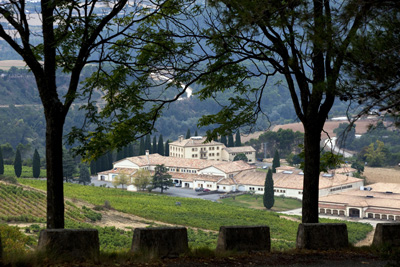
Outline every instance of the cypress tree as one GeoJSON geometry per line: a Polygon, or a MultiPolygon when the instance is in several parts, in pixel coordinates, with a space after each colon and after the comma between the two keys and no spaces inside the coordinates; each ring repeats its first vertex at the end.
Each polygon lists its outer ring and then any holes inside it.
{"type": "Polygon", "coordinates": [[[133,157],[134,155],[134,144],[132,143],[131,142],[128,146],[128,157],[133,157]]]}
{"type": "Polygon", "coordinates": [[[90,162],[90,173],[91,175],[95,175],[96,173],[96,162],[97,161],[93,160],[90,162]]]}
{"type": "Polygon", "coordinates": [[[129,150],[128,146],[124,146],[123,149],[123,158],[125,158],[129,157],[129,150]]]}
{"type": "Polygon", "coordinates": [[[140,140],[139,149],[139,155],[145,155],[145,142],[143,136],[140,140]]]}
{"type": "Polygon", "coordinates": [[[4,173],[4,162],[2,153],[2,149],[0,146],[0,175],[3,175],[4,173]]]}
{"type": "Polygon", "coordinates": [[[239,130],[236,132],[235,141],[235,146],[238,147],[242,146],[241,141],[240,131],[239,130]]]}
{"type": "Polygon", "coordinates": [[[188,129],[186,135],[186,139],[190,139],[191,136],[190,129],[188,129]]]}
{"type": "Polygon", "coordinates": [[[85,185],[91,183],[91,178],[89,173],[88,166],[85,164],[80,164],[80,168],[79,166],[80,171],[79,178],[78,182],[83,184],[85,185]]]}
{"type": "MultiPolygon", "coordinates": [[[[124,155],[123,148],[118,148],[117,152],[117,156],[116,160],[118,161],[124,158],[124,155]]],[[[108,166],[108,162],[107,160],[107,165],[105,166],[108,166]]]]}
{"type": "Polygon", "coordinates": [[[198,133],[196,129],[195,134],[195,136],[198,136],[198,133]]]}
{"type": "Polygon", "coordinates": [[[148,150],[150,154],[151,152],[152,154],[152,149],[151,144],[150,135],[146,135],[145,142],[145,150],[148,150]]]}
{"type": "Polygon", "coordinates": [[[109,170],[113,168],[113,155],[112,151],[108,151],[107,154],[107,159],[108,163],[107,164],[107,168],[105,169],[109,170]]]}
{"type": "Polygon", "coordinates": [[[157,140],[155,135],[153,138],[153,140],[152,153],[158,153],[157,140]]]}
{"type": "Polygon", "coordinates": [[[276,173],[276,168],[279,167],[280,167],[280,158],[279,153],[276,149],[273,159],[272,168],[273,173],[276,173]]]}
{"type": "Polygon", "coordinates": [[[101,158],[103,156],[100,156],[100,157],[96,159],[95,164],[96,167],[95,168],[97,173],[100,172],[104,171],[103,170],[102,166],[101,165],[101,161],[102,163],[101,158]]]}
{"type": "Polygon", "coordinates": [[[233,136],[231,133],[228,137],[228,147],[234,147],[234,141],[233,136]]]}
{"type": "Polygon", "coordinates": [[[272,172],[271,169],[268,169],[268,170],[265,181],[264,188],[263,204],[265,208],[270,209],[273,207],[274,203],[274,184],[272,176],[272,172]]]}
{"type": "Polygon", "coordinates": [[[38,178],[40,175],[40,156],[36,148],[33,155],[32,164],[32,168],[33,176],[34,178],[38,178]]]}
{"type": "Polygon", "coordinates": [[[19,148],[17,148],[17,149],[14,162],[14,167],[15,175],[19,178],[21,175],[22,171],[22,167],[21,154],[19,148]]]}
{"type": "Polygon", "coordinates": [[[169,156],[169,142],[171,141],[167,140],[165,144],[165,156],[169,156]]]}
{"type": "Polygon", "coordinates": [[[164,146],[163,137],[161,134],[158,141],[158,153],[163,156],[164,156],[164,146]]]}
{"type": "Polygon", "coordinates": [[[108,170],[109,169],[108,167],[109,161],[108,163],[108,158],[107,154],[105,154],[101,157],[101,161],[102,171],[108,170]]]}
{"type": "Polygon", "coordinates": [[[226,136],[222,135],[224,136],[221,136],[221,143],[223,143],[226,147],[227,145],[227,141],[226,136]]]}

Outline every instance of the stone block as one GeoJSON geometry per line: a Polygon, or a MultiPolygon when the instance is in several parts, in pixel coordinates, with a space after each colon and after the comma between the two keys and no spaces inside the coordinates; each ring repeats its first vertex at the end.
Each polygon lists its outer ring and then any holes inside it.
{"type": "Polygon", "coordinates": [[[216,251],[218,252],[229,251],[270,251],[271,245],[270,234],[270,230],[268,226],[221,226],[219,232],[216,251]]]}
{"type": "Polygon", "coordinates": [[[391,246],[400,247],[400,223],[378,223],[376,226],[375,232],[372,244],[376,246],[388,245],[391,246]]]}
{"type": "Polygon", "coordinates": [[[343,223],[303,223],[299,225],[297,234],[296,247],[299,249],[323,250],[336,249],[342,249],[348,247],[348,236],[347,225],[343,223]]]}
{"type": "Polygon", "coordinates": [[[134,230],[131,251],[135,253],[141,253],[148,257],[153,258],[157,257],[162,258],[168,257],[170,258],[177,257],[181,254],[188,252],[188,246],[187,229],[184,227],[156,227],[154,228],[135,228],[134,230]]]}
{"type": "Polygon", "coordinates": [[[97,261],[99,257],[99,242],[98,231],[95,229],[45,229],[40,232],[38,244],[38,250],[44,250],[49,257],[70,261],[90,260],[97,261]]]}

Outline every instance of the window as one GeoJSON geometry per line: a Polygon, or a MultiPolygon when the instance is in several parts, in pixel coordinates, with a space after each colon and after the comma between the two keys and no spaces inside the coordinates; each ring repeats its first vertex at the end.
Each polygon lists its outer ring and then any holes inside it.
{"type": "Polygon", "coordinates": [[[224,191],[226,188],[227,187],[223,187],[224,191]]]}
{"type": "Polygon", "coordinates": [[[219,153],[217,153],[217,156],[219,156],[219,153]]]}
{"type": "Polygon", "coordinates": [[[217,147],[217,150],[219,150],[219,147],[217,147]]]}

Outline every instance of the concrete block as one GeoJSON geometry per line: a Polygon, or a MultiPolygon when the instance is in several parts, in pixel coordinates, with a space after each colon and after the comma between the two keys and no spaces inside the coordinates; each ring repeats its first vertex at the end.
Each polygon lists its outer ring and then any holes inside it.
{"type": "Polygon", "coordinates": [[[376,246],[387,245],[391,246],[400,247],[400,223],[378,223],[376,226],[375,232],[372,244],[376,246]]]}
{"type": "Polygon", "coordinates": [[[348,236],[347,225],[343,223],[303,223],[299,225],[297,234],[296,247],[299,249],[323,250],[336,249],[348,248],[348,236]]]}
{"type": "Polygon", "coordinates": [[[216,251],[218,252],[229,251],[270,251],[271,245],[270,234],[270,230],[268,226],[221,226],[219,232],[216,251]]]}
{"type": "Polygon", "coordinates": [[[155,228],[135,228],[134,230],[131,251],[135,253],[142,253],[147,256],[151,258],[158,257],[163,258],[168,257],[170,258],[177,257],[181,254],[188,252],[188,246],[187,229],[184,227],[157,227],[155,228]]]}
{"type": "Polygon", "coordinates": [[[43,229],[40,233],[38,244],[38,250],[44,250],[49,257],[51,257],[68,261],[90,260],[97,261],[99,257],[99,242],[98,231],[95,229],[43,229]]]}

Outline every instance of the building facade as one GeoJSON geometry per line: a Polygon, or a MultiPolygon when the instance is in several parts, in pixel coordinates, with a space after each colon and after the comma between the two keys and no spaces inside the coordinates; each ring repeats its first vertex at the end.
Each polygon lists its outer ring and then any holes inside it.
{"type": "Polygon", "coordinates": [[[180,158],[195,159],[213,160],[220,161],[233,161],[234,157],[239,154],[245,154],[247,158],[249,163],[254,163],[256,160],[256,152],[254,148],[250,146],[232,147],[227,147],[222,143],[214,141],[209,142],[205,143],[206,137],[194,136],[188,139],[184,139],[183,136],[179,136],[178,140],[173,142],[169,144],[170,157],[180,158]]]}

